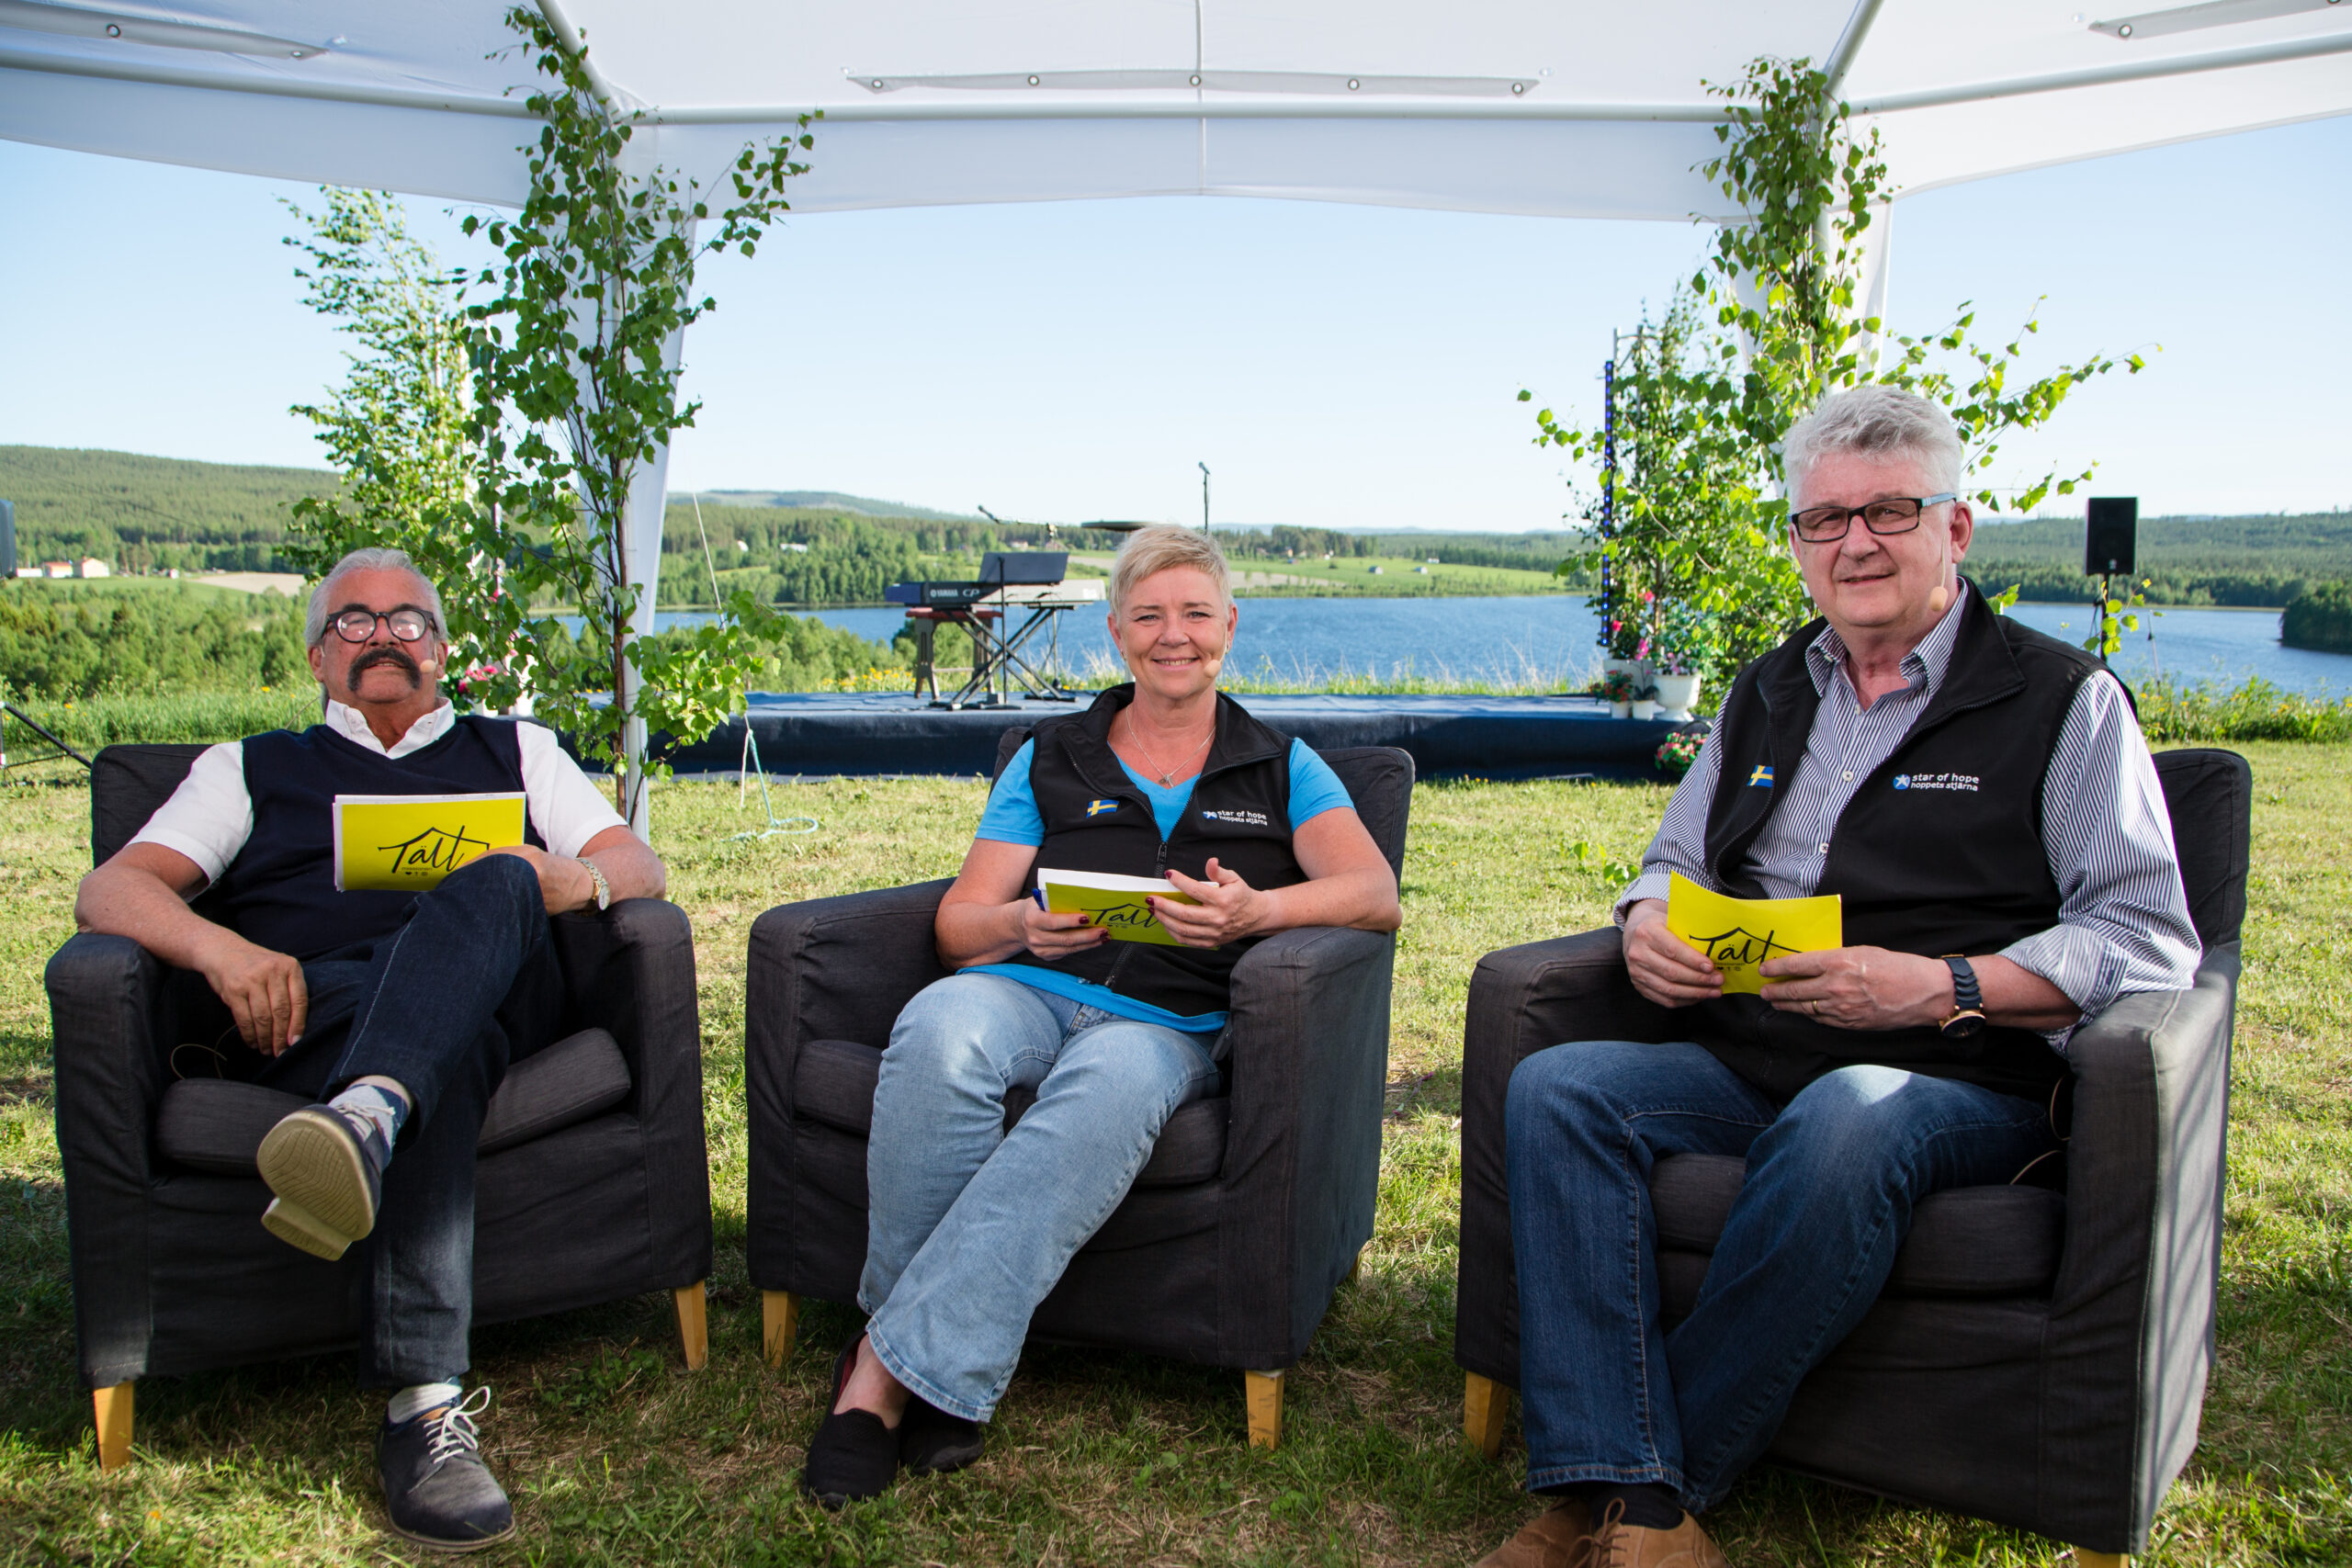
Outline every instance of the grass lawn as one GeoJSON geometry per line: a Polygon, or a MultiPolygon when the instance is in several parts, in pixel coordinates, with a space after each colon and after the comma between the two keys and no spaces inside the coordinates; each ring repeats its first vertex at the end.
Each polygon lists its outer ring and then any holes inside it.
{"type": "MultiPolygon", "coordinates": [[[[832,1517],[799,1500],[794,1479],[849,1312],[817,1305],[781,1375],[759,1360],[759,1303],[744,1275],[743,953],[751,921],[772,903],[942,874],[954,868],[982,800],[974,780],[802,784],[777,803],[822,818],[817,837],[728,844],[743,825],[731,784],[679,784],[656,797],[656,840],[696,929],[718,1244],[707,1370],[683,1371],[665,1296],[476,1333],[476,1373],[495,1387],[485,1451],[517,1501],[521,1537],[482,1562],[831,1563],[1466,1563],[1533,1511],[1518,1488],[1517,1433],[1499,1465],[1477,1461],[1459,1436],[1460,1374],[1451,1361],[1461,1018],[1470,965],[1487,949],[1597,923],[1613,890],[1611,864],[1636,858],[1667,796],[1663,788],[1553,784],[1422,785],[1407,863],[1380,1222],[1359,1283],[1344,1287],[1288,1388],[1284,1446],[1249,1450],[1239,1376],[1121,1355],[1045,1349],[1024,1359],[978,1466],[832,1517]]],[[[381,1409],[339,1357],[141,1383],[136,1463],[101,1479],[74,1363],[62,1197],[49,1106],[50,1034],[40,966],[69,931],[73,886],[86,863],[87,795],[73,768],[0,794],[0,1562],[35,1563],[411,1561],[407,1548],[382,1535],[368,1436],[381,1409]]],[[[2197,1461],[2170,1496],[2152,1563],[2330,1563],[2352,1561],[2352,1063],[2343,976],[2352,966],[2352,892],[2343,870],[2352,794],[2343,747],[2256,743],[2256,861],[2238,1032],[2219,1360],[2197,1461]]],[[[1708,1521],[1737,1564],[2042,1564],[2067,1561],[2056,1544],[1761,1470],[1708,1521]]]]}

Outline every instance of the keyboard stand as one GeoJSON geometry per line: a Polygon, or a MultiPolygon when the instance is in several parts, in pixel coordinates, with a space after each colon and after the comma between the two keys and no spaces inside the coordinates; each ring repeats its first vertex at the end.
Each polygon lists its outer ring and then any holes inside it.
{"type": "Polygon", "coordinates": [[[1019,705],[1011,699],[1011,687],[1017,682],[1023,700],[1075,704],[1080,694],[1063,687],[1057,673],[1038,667],[1033,643],[1041,631],[1056,631],[1056,617],[1069,610],[1102,604],[1102,584],[1084,581],[1049,585],[1008,585],[964,607],[911,608],[908,613],[917,628],[915,695],[930,694],[930,706],[950,710],[1013,710],[1019,705]],[[940,698],[932,652],[936,626],[943,624],[962,626],[974,645],[974,666],[963,685],[951,697],[940,698]],[[1014,626],[1015,611],[1027,612],[1014,626]]]}

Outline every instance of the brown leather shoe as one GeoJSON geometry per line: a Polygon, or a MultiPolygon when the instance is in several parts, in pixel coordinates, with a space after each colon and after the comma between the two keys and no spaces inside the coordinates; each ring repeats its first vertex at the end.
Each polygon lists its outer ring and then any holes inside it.
{"type": "Polygon", "coordinates": [[[1726,1558],[1703,1530],[1695,1517],[1686,1513],[1680,1524],[1671,1530],[1628,1525],[1621,1520],[1614,1504],[1594,1533],[1590,1568],[1730,1568],[1726,1558]]]}
{"type": "Polygon", "coordinates": [[[1529,1523],[1506,1542],[1477,1561],[1473,1568],[1583,1568],[1589,1550],[1590,1518],[1587,1504],[1577,1499],[1564,1499],[1529,1523]]]}

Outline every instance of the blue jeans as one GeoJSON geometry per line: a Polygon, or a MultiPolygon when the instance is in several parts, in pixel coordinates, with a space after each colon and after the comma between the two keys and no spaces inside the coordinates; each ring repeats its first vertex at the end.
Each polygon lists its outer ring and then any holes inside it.
{"type": "Polygon", "coordinates": [[[1919,1199],[1942,1188],[2005,1182],[2054,1143],[2042,1107],[1972,1085],[1876,1066],[1850,1066],[1820,1077],[1780,1108],[1696,1044],[1566,1043],[1529,1056],[1512,1076],[1507,1104],[1507,1155],[1520,1304],[1521,1390],[1531,1491],[1591,1482],[1670,1484],[1694,1513],[1715,1502],[1770,1443],[1800,1381],[1853,1329],[1879,1296],[1919,1199]],[[1664,1332],[1648,1180],[1657,1158],[1690,1152],[1747,1156],[1747,1173],[1688,1319],[1664,1332]]]}
{"type": "Polygon", "coordinates": [[[961,974],[929,985],[899,1015],[880,1066],[868,1152],[868,1251],[858,1294],[874,1352],[899,1382],[940,1409],[969,1420],[988,1421],[1011,1379],[1032,1316],[1077,1251],[1109,1217],[1146,1163],[1168,1118],[1217,1082],[1209,1037],[1120,1018],[996,975],[961,974]],[[1009,1134],[1003,1127],[1006,1093],[1018,1086],[1035,1089],[1037,1100],[1009,1134]]]}
{"type": "Polygon", "coordinates": [[[561,1014],[561,980],[537,874],[523,859],[482,856],[418,897],[403,925],[382,939],[352,945],[302,964],[310,1008],[302,1040],[277,1058],[247,1063],[240,1077],[322,1100],[362,1076],[387,1076],[409,1089],[413,1106],[384,1181],[376,1230],[362,1243],[363,1381],[390,1388],[457,1379],[469,1365],[476,1145],[487,1105],[510,1064],[549,1043],[561,1014]]]}

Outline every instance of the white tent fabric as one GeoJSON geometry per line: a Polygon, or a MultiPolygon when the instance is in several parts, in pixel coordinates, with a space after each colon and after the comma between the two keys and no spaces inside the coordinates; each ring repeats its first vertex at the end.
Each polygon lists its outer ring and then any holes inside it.
{"type": "MultiPolygon", "coordinates": [[[[568,0],[543,7],[578,28],[619,101],[642,110],[665,164],[699,174],[808,108],[827,113],[813,169],[793,197],[798,210],[1177,193],[1269,196],[1576,217],[1718,217],[1723,199],[1691,167],[1713,151],[1716,108],[1702,84],[1730,81],[1759,53],[1838,62],[1845,96],[1884,132],[1897,182],[1907,191],[2075,158],[2352,110],[2352,13],[2332,0],[2207,0],[2132,16],[2066,12],[2064,0],[1650,0],[1637,6],[1585,0],[1474,0],[1443,8],[1379,0],[876,0],[858,5],[722,0],[568,0]]],[[[504,0],[0,0],[0,136],[96,152],[488,203],[519,200],[528,71],[501,20],[504,0]]]]}

